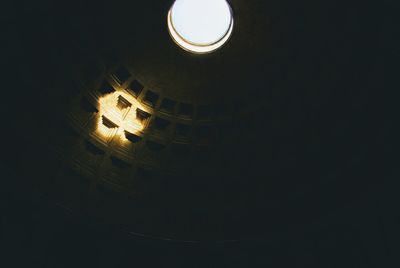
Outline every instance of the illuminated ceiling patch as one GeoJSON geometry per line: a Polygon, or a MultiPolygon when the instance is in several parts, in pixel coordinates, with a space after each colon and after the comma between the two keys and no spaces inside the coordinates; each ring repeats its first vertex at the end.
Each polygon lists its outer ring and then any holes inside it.
{"type": "Polygon", "coordinates": [[[144,122],[138,114],[138,111],[146,111],[135,98],[121,91],[115,91],[99,99],[99,111],[97,127],[97,133],[106,138],[111,137],[115,135],[120,137],[122,141],[126,141],[131,140],[126,136],[128,132],[130,136],[139,134],[144,128],[144,122]]]}

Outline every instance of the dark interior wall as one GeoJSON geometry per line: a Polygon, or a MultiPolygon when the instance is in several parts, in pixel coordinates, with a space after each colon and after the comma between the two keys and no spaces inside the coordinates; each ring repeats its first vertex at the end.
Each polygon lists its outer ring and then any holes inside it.
{"type": "MultiPolygon", "coordinates": [[[[241,170],[244,178],[248,167],[257,175],[259,165],[269,165],[275,173],[283,172],[288,179],[300,174],[299,180],[308,181],[289,193],[307,197],[300,203],[285,201],[290,205],[272,215],[282,220],[269,224],[269,217],[257,217],[253,215],[268,215],[261,205],[237,217],[249,217],[248,229],[254,226],[257,231],[268,225],[269,229],[254,233],[240,240],[226,241],[220,244],[176,241],[122,234],[113,226],[103,225],[99,226],[83,216],[71,216],[67,208],[60,207],[34,191],[35,178],[43,171],[27,161],[38,158],[44,163],[51,160],[52,154],[42,148],[44,142],[38,133],[67,109],[67,102],[51,102],[47,96],[55,83],[73,73],[74,67],[94,55],[109,55],[112,62],[114,48],[119,46],[107,38],[108,20],[119,19],[107,12],[110,3],[104,2],[75,4],[68,2],[26,2],[9,4],[9,12],[2,11],[2,18],[5,23],[5,86],[7,90],[1,110],[7,115],[2,117],[2,136],[4,143],[2,158],[1,217],[1,242],[4,267],[63,267],[80,266],[121,267],[136,265],[140,267],[263,267],[270,265],[277,267],[398,267],[399,231],[398,198],[399,176],[397,150],[397,86],[398,32],[395,1],[355,3],[287,3],[287,17],[296,16],[296,34],[288,37],[293,46],[290,65],[278,72],[280,91],[272,91],[270,95],[276,94],[275,112],[291,120],[275,122],[278,127],[284,122],[304,122],[321,132],[314,134],[325,139],[319,143],[313,138],[314,146],[308,155],[310,166],[298,166],[294,149],[301,150],[306,145],[295,141],[308,139],[300,135],[288,135],[284,149],[275,144],[278,155],[273,155],[269,164],[264,163],[265,158],[259,158],[241,170]],[[294,108],[285,114],[287,107],[299,107],[298,98],[317,106],[297,114],[294,108]],[[316,151],[332,152],[321,159],[316,151]],[[47,102],[36,105],[32,100],[43,98],[47,102]],[[308,88],[292,96],[294,88],[308,88]],[[279,169],[289,163],[294,169],[279,169]],[[312,167],[312,177],[303,176],[312,167]],[[320,39],[306,34],[321,33],[320,39]],[[340,108],[332,110],[334,99],[340,108]],[[331,89],[323,92],[316,91],[323,87],[331,89]],[[340,172],[336,167],[342,162],[340,172]],[[56,108],[58,112],[48,113],[56,108]]],[[[257,151],[256,155],[263,155],[268,148],[264,144],[241,148],[244,153],[257,151]]],[[[276,182],[275,196],[287,195],[289,187],[285,181],[276,182]]],[[[260,188],[259,203],[271,201],[260,188]]],[[[265,128],[266,137],[275,137],[265,128]]],[[[296,125],[283,126],[296,131],[296,125]]],[[[68,92],[60,98],[69,98],[68,92]]]]}
{"type": "Polygon", "coordinates": [[[399,232],[397,227],[399,218],[395,215],[398,200],[389,200],[380,195],[373,198],[363,199],[357,204],[350,205],[347,209],[336,212],[317,222],[304,226],[293,225],[290,229],[274,232],[268,237],[253,237],[246,240],[221,243],[198,243],[152,239],[147,237],[123,235],[111,228],[97,226],[78,222],[56,207],[46,207],[44,203],[30,204],[20,199],[8,198],[8,203],[2,207],[2,263],[9,267],[22,267],[28,265],[32,267],[68,267],[72,266],[125,267],[136,265],[143,267],[156,267],[160,265],[168,267],[262,267],[269,265],[280,267],[396,267],[398,261],[397,257],[399,232]]]}

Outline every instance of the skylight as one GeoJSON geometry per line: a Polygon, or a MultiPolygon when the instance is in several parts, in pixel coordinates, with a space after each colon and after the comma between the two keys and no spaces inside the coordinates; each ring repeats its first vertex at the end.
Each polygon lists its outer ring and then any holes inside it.
{"type": "Polygon", "coordinates": [[[168,25],[170,34],[174,41],[182,48],[190,52],[200,54],[208,53],[214,51],[219,48],[227,42],[233,30],[233,16],[231,8],[226,0],[176,0],[172,6],[168,14],[168,25]]]}

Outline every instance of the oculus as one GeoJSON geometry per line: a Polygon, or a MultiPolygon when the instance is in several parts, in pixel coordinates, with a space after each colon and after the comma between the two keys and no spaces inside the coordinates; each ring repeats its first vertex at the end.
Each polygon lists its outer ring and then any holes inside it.
{"type": "Polygon", "coordinates": [[[173,40],[182,48],[187,51],[198,54],[210,53],[216,50],[225,44],[229,39],[232,33],[234,22],[232,9],[226,0],[176,0],[172,6],[168,13],[168,26],[169,32],[173,40]]]}

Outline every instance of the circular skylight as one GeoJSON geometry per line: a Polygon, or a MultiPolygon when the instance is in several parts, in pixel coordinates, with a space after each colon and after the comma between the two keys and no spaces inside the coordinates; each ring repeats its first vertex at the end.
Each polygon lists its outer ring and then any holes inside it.
{"type": "Polygon", "coordinates": [[[225,0],[176,0],[168,13],[168,25],[170,34],[173,39],[179,46],[188,51],[199,54],[211,52],[217,49],[227,42],[233,30],[233,20],[232,11],[227,1],[225,0]]]}

